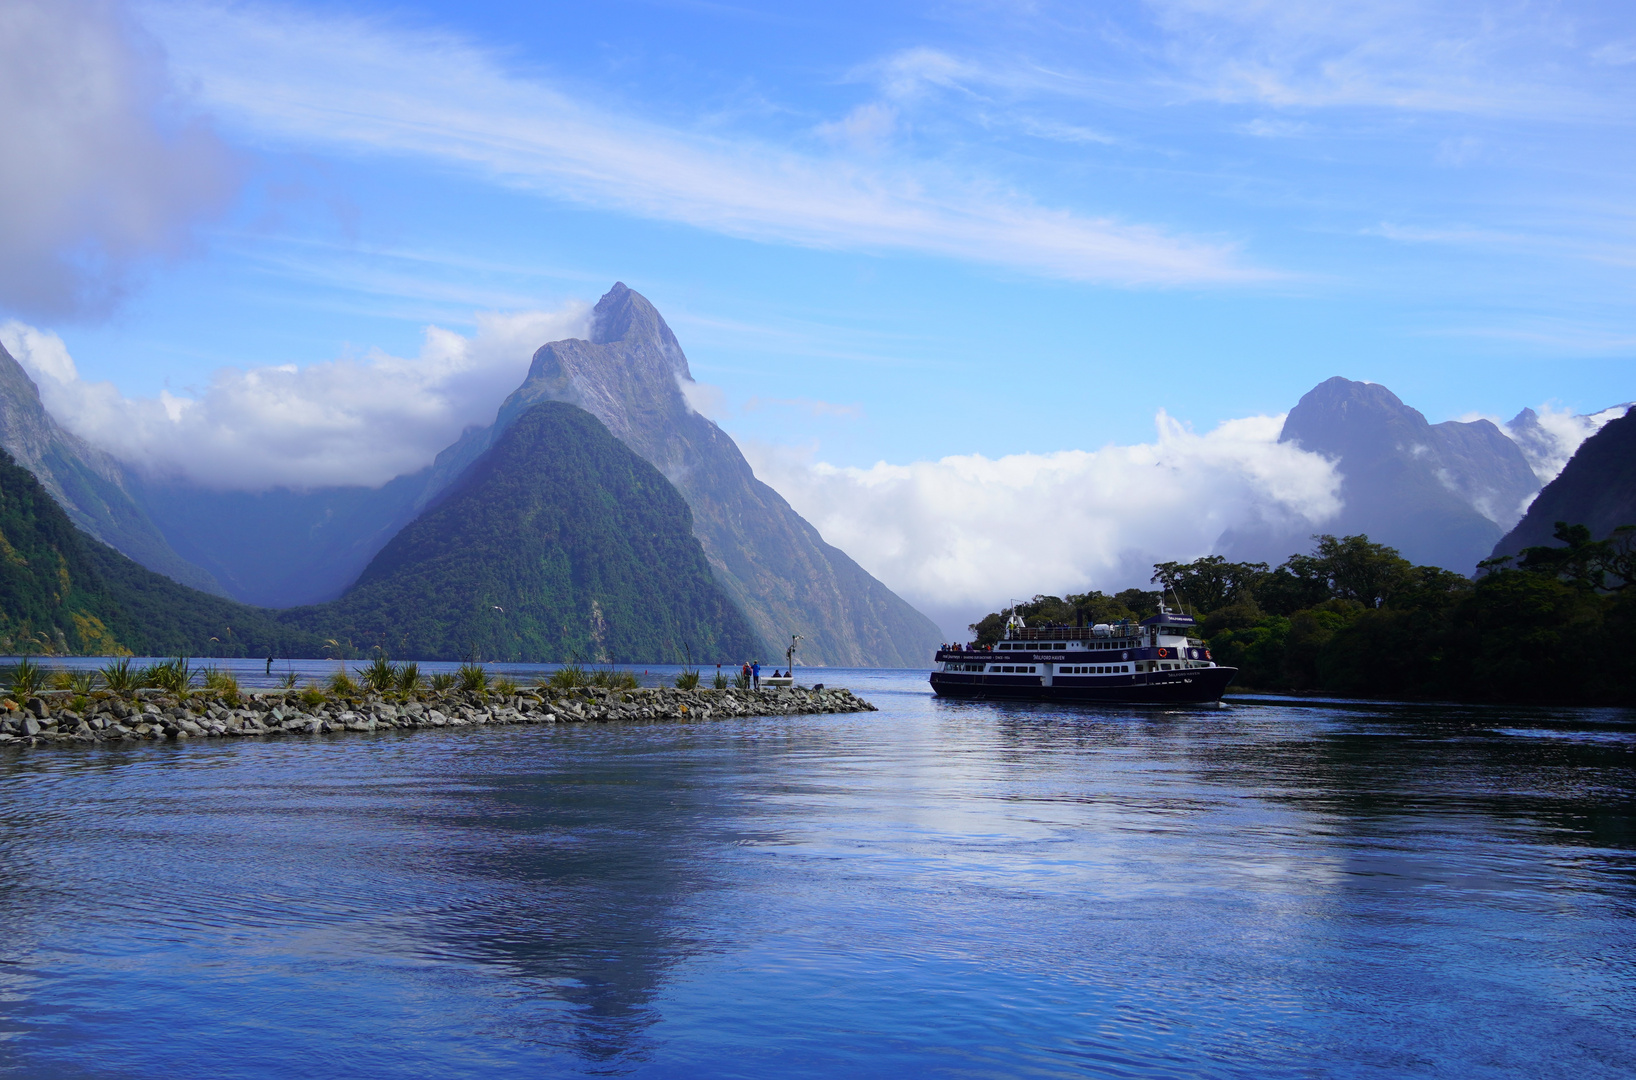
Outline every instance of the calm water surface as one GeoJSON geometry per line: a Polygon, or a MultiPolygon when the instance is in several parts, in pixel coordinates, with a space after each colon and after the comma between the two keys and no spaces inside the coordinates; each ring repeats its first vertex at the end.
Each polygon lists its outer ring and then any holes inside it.
{"type": "Polygon", "coordinates": [[[15,1077],[947,1076],[952,1077],[1615,1077],[1636,1073],[1636,724],[1629,713],[1274,704],[1171,711],[941,703],[928,696],[922,673],[825,673],[880,704],[878,714],[669,724],[406,733],[0,753],[0,1075],[15,1077]]]}

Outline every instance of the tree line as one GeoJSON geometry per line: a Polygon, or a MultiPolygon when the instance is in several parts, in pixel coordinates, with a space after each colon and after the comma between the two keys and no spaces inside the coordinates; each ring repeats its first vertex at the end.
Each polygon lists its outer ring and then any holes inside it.
{"type": "Polygon", "coordinates": [[[1517,558],[1486,560],[1475,579],[1436,567],[1414,565],[1392,548],[1359,536],[1316,535],[1311,553],[1293,555],[1279,566],[1214,557],[1155,564],[1152,580],[1160,589],[1043,596],[986,617],[971,628],[981,644],[998,640],[1013,610],[1034,625],[1135,621],[1155,613],[1161,596],[1193,613],[1216,662],[1241,669],[1235,688],[1389,698],[1577,704],[1636,704],[1636,578],[1636,528],[1626,527],[1599,541],[1583,526],[1558,522],[1555,538],[1560,546],[1527,547],[1517,558]]]}

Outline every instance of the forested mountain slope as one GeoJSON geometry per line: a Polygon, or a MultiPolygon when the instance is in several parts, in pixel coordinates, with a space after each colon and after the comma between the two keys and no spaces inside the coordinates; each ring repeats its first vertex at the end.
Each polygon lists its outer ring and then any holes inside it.
{"type": "Polygon", "coordinates": [[[669,662],[693,659],[736,662],[759,654],[757,638],[743,614],[714,578],[693,530],[690,510],[670,482],[582,408],[548,401],[525,409],[435,503],[388,542],[340,601],[282,613],[290,624],[351,641],[354,650],[378,646],[395,656],[412,658],[669,662]]]}

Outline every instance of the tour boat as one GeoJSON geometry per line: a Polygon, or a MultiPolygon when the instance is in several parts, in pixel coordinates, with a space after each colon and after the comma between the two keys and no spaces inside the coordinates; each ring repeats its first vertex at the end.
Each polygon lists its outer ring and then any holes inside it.
{"type": "Polygon", "coordinates": [[[1217,702],[1238,669],[1217,665],[1197,633],[1193,617],[1166,610],[1161,601],[1159,614],[1133,625],[1128,622],[1076,627],[1029,627],[1015,614],[1008,620],[1002,641],[988,646],[969,645],[940,648],[930,679],[934,692],[943,698],[1037,700],[1058,702],[1184,704],[1217,702]]]}

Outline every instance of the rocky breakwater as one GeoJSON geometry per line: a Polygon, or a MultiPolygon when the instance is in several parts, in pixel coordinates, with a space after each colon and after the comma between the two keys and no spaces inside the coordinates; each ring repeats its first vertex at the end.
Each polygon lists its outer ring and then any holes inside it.
{"type": "Polygon", "coordinates": [[[843,688],[746,690],[612,689],[530,689],[507,695],[453,691],[363,695],[356,698],[317,697],[310,691],[258,691],[236,696],[214,696],[202,691],[183,698],[155,691],[87,696],[55,691],[34,695],[21,705],[9,698],[0,703],[0,747],[90,744],[148,740],[292,736],[407,729],[625,721],[679,721],[758,716],[875,711],[874,706],[843,688]]]}

